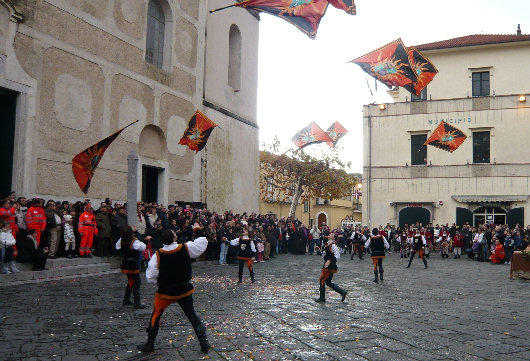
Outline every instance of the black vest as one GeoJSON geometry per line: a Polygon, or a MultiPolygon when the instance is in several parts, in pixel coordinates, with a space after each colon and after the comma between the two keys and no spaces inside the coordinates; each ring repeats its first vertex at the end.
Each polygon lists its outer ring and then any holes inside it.
{"type": "Polygon", "coordinates": [[[419,236],[415,235],[413,238],[413,250],[416,251],[420,251],[424,247],[422,237],[420,234],[419,236]]]}
{"type": "Polygon", "coordinates": [[[163,249],[159,249],[156,253],[158,258],[159,274],[158,279],[158,293],[161,294],[171,296],[178,296],[193,290],[193,287],[190,282],[192,277],[192,273],[191,260],[186,246],[183,244],[176,249],[171,251],[164,251],[163,249]]]}
{"type": "Polygon", "coordinates": [[[330,243],[332,244],[326,244],[325,247],[324,260],[326,263],[329,259],[330,263],[327,268],[333,270],[337,270],[337,260],[332,250],[332,245],[335,243],[330,243]]]}
{"type": "Polygon", "coordinates": [[[384,257],[385,255],[385,247],[383,237],[380,235],[376,236],[370,237],[370,247],[371,257],[384,257]]]}
{"type": "Polygon", "coordinates": [[[137,271],[139,270],[138,266],[139,254],[140,252],[134,249],[133,245],[136,239],[133,239],[130,244],[130,246],[126,249],[122,249],[123,251],[123,255],[121,263],[121,270],[126,271],[137,271]]]}
{"type": "Polygon", "coordinates": [[[239,242],[239,252],[238,257],[245,258],[251,258],[253,257],[253,253],[251,247],[251,241],[250,239],[246,240],[240,237],[239,242]]]}

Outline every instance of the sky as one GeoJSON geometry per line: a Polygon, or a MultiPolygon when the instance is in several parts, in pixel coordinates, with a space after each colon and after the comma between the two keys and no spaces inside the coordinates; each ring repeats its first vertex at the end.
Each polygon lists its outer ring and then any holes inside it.
{"type": "MultiPolygon", "coordinates": [[[[258,98],[258,122],[260,129],[260,148],[265,150],[264,144],[271,144],[274,137],[278,137],[283,147],[295,146],[290,140],[295,133],[314,120],[324,131],[336,120],[350,132],[338,142],[340,158],[346,162],[351,162],[349,172],[362,173],[362,110],[363,104],[392,102],[385,86],[379,83],[377,93],[371,96],[366,79],[374,92],[374,80],[361,70],[359,66],[348,62],[401,37],[406,47],[473,34],[515,34],[519,23],[523,34],[530,34],[530,0],[445,0],[441,1],[413,0],[355,0],[358,15],[353,16],[330,6],[321,21],[316,39],[312,40],[291,24],[279,18],[266,14],[261,14],[260,28],[258,98]]],[[[330,149],[326,144],[305,147],[310,154],[317,155],[330,149]]]]}

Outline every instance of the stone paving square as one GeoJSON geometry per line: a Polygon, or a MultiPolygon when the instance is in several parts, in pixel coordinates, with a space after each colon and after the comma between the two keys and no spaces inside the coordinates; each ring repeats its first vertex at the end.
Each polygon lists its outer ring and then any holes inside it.
{"type": "MultiPolygon", "coordinates": [[[[306,360],[310,361],[353,360],[490,360],[517,361],[530,359],[530,319],[529,312],[530,290],[528,282],[509,279],[509,266],[475,262],[467,259],[442,259],[436,253],[430,256],[427,270],[419,260],[414,260],[410,269],[405,269],[407,261],[392,253],[384,260],[385,280],[378,284],[373,283],[372,261],[368,258],[350,260],[349,255],[343,255],[338,263],[339,271],[332,280],[350,292],[343,304],[338,295],[327,289],[327,304],[317,304],[312,300],[318,296],[318,280],[323,261],[316,255],[281,255],[267,262],[255,264],[256,284],[251,284],[245,273],[243,284],[237,285],[237,265],[220,266],[213,262],[194,263],[195,308],[208,329],[208,336],[213,348],[207,356],[199,354],[199,346],[192,328],[177,305],[171,305],[164,314],[153,354],[141,354],[136,351],[136,345],[146,341],[145,329],[152,310],[136,310],[121,305],[126,279],[121,273],[114,273],[44,282],[2,286],[0,306],[1,318],[2,360],[131,360],[306,360]]],[[[141,289],[143,303],[151,306],[156,287],[145,282],[144,277],[141,289]]]]}

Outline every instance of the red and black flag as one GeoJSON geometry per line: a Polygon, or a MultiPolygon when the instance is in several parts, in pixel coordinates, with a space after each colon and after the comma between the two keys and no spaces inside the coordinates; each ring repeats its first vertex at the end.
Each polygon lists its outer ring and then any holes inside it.
{"type": "Polygon", "coordinates": [[[315,122],[311,122],[310,124],[295,134],[295,135],[292,139],[293,142],[297,147],[302,148],[309,145],[314,144],[325,142],[333,142],[333,141],[326,132],[323,131],[315,122]]]}
{"type": "Polygon", "coordinates": [[[320,21],[324,15],[329,4],[327,0],[244,0],[236,3],[234,6],[261,11],[279,17],[291,23],[311,38],[315,38],[320,21]]]}
{"type": "Polygon", "coordinates": [[[339,139],[341,139],[344,135],[348,133],[348,132],[340,123],[336,121],[328,128],[326,132],[328,135],[332,140],[332,142],[327,142],[327,143],[331,148],[335,147],[339,139]]]}
{"type": "Polygon", "coordinates": [[[451,153],[455,150],[464,142],[467,137],[462,131],[457,128],[442,121],[439,126],[435,129],[433,133],[427,140],[423,145],[431,145],[444,150],[451,152],[451,153]]]}
{"type": "Polygon", "coordinates": [[[414,47],[410,47],[406,50],[408,50],[410,62],[412,68],[416,75],[417,79],[415,83],[406,85],[403,87],[415,95],[420,96],[421,91],[430,83],[438,71],[432,62],[422,54],[414,47]]]}
{"type": "Polygon", "coordinates": [[[90,186],[93,175],[106,150],[111,144],[120,134],[126,128],[138,122],[138,120],[122,128],[111,135],[81,152],[72,159],[72,169],[74,177],[83,193],[87,193],[90,186]]]}
{"type": "Polygon", "coordinates": [[[412,69],[407,51],[400,38],[397,40],[350,62],[357,64],[366,72],[378,80],[389,86],[404,86],[408,84],[412,84],[417,81],[417,77],[412,69]]]}
{"type": "Polygon", "coordinates": [[[188,126],[178,144],[187,145],[189,149],[198,152],[204,148],[212,131],[217,125],[207,117],[201,112],[197,110],[190,120],[188,126]]]}
{"type": "Polygon", "coordinates": [[[356,15],[356,6],[354,0],[327,0],[331,5],[338,9],[339,9],[343,10],[349,14],[354,15],[356,15]]]}

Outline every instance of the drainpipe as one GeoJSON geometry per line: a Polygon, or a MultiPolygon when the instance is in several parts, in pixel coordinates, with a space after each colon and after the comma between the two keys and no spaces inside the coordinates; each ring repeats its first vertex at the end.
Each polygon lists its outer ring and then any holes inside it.
{"type": "Polygon", "coordinates": [[[368,198],[367,207],[367,212],[368,226],[371,230],[371,182],[372,178],[371,174],[372,168],[372,131],[371,116],[367,116],[368,132],[368,178],[367,187],[368,185],[367,194],[368,198]]]}

